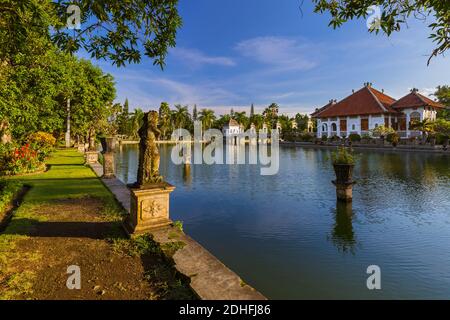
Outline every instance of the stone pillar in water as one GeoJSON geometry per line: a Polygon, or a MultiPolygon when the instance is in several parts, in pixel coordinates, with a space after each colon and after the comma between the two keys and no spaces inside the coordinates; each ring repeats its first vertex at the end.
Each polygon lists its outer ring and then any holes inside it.
{"type": "Polygon", "coordinates": [[[347,202],[351,202],[353,197],[352,192],[353,186],[356,182],[352,180],[352,177],[354,165],[340,164],[334,164],[334,168],[336,175],[336,180],[331,182],[336,186],[336,191],[337,199],[341,201],[347,202]]]}

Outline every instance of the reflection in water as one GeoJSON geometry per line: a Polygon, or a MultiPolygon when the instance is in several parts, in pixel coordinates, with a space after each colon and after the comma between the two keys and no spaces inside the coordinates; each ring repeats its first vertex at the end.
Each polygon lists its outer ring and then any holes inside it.
{"type": "Polygon", "coordinates": [[[349,252],[355,255],[355,251],[356,243],[355,234],[353,228],[353,214],[352,202],[348,203],[341,201],[337,201],[335,215],[335,223],[334,227],[332,231],[332,241],[339,251],[344,253],[349,252]]]}
{"type": "Polygon", "coordinates": [[[183,180],[186,186],[190,186],[192,183],[191,169],[191,165],[189,164],[184,164],[183,167],[183,180]]]}

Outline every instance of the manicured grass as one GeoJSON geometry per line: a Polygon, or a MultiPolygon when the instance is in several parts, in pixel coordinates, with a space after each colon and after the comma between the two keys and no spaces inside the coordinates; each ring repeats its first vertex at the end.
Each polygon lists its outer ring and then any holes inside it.
{"type": "Polygon", "coordinates": [[[90,168],[84,165],[84,159],[82,155],[75,150],[70,149],[68,150],[57,150],[47,162],[51,169],[46,172],[41,174],[18,177],[14,177],[11,179],[19,180],[25,184],[29,185],[33,188],[26,197],[26,203],[40,203],[67,198],[82,198],[88,196],[101,198],[108,202],[114,201],[112,194],[105,188],[90,168]]]}

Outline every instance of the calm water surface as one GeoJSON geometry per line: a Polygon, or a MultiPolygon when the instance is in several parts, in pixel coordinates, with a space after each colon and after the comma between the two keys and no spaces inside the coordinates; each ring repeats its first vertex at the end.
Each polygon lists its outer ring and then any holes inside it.
{"type": "MultiPolygon", "coordinates": [[[[171,196],[171,218],[184,222],[186,232],[203,245],[251,285],[271,299],[289,299],[318,298],[322,299],[437,298],[450,298],[450,157],[446,155],[360,151],[360,159],[354,173],[358,183],[355,187],[353,204],[349,206],[336,203],[334,186],[330,182],[334,177],[328,151],[309,148],[280,147],[280,174],[273,176],[261,176],[259,166],[243,165],[192,165],[189,173],[183,166],[175,166],[170,160],[171,146],[161,146],[161,171],[166,180],[178,187],[171,196]],[[379,265],[382,272],[382,291],[369,291],[366,286],[368,265],[379,265]]],[[[136,181],[138,151],[136,146],[124,146],[116,155],[118,177],[127,183],[136,181]]]]}

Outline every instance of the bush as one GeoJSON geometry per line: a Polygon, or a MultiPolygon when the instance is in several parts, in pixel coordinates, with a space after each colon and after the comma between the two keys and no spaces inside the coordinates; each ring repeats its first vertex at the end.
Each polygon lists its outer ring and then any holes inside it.
{"type": "Polygon", "coordinates": [[[341,164],[354,165],[356,161],[354,156],[352,152],[347,148],[343,147],[339,147],[338,150],[332,153],[332,158],[333,164],[341,164]]]}
{"type": "Polygon", "coordinates": [[[359,134],[355,133],[351,133],[349,136],[350,141],[353,142],[360,142],[361,140],[361,136],[359,134]]]}
{"type": "Polygon", "coordinates": [[[301,133],[299,137],[300,141],[305,142],[312,142],[314,139],[314,135],[313,135],[309,133],[301,133]]]}
{"type": "Polygon", "coordinates": [[[339,136],[335,135],[331,137],[330,141],[333,142],[339,142],[341,139],[339,136]]]}
{"type": "Polygon", "coordinates": [[[397,132],[395,132],[387,134],[386,138],[387,142],[395,144],[399,144],[398,143],[400,139],[400,138],[397,132]]]}
{"type": "Polygon", "coordinates": [[[28,137],[28,141],[32,148],[38,152],[39,157],[40,161],[44,161],[52,151],[53,151],[56,144],[56,138],[52,135],[48,133],[44,132],[37,132],[32,134],[28,137]]]}
{"type": "Polygon", "coordinates": [[[328,136],[327,135],[323,135],[321,139],[322,142],[327,142],[328,140],[328,136]]]}

